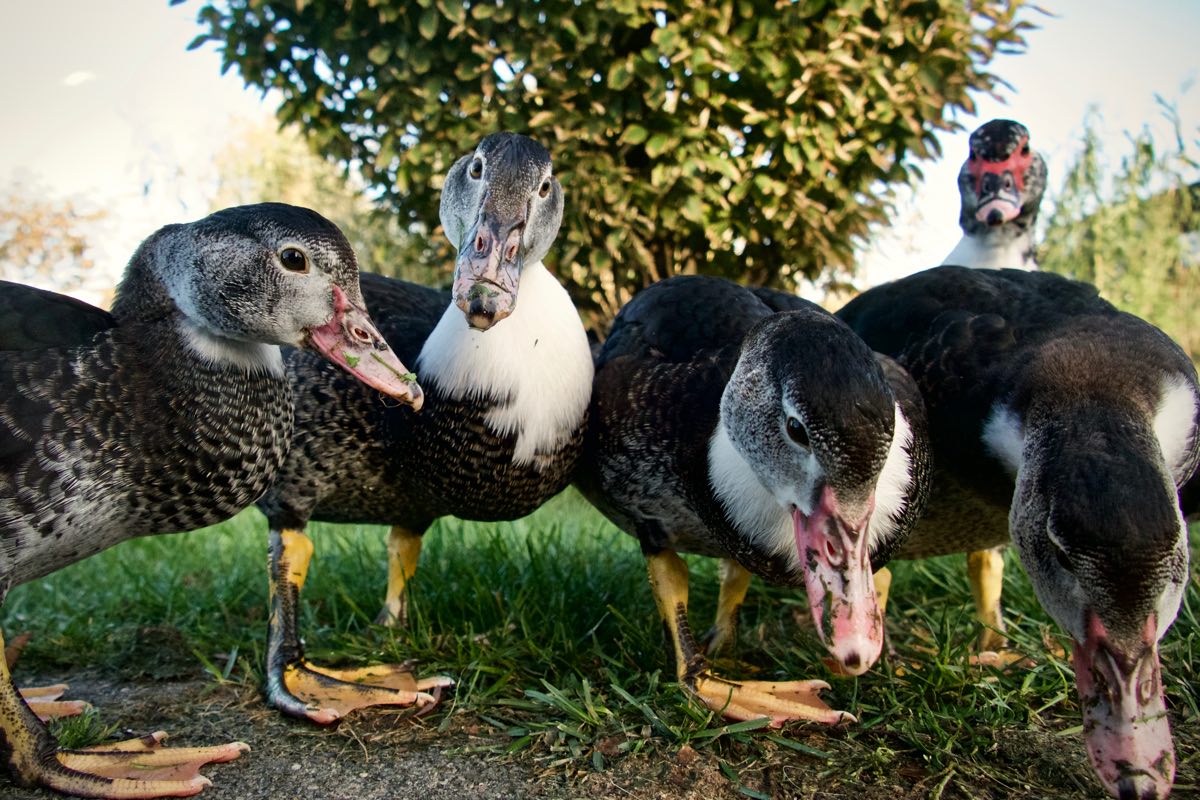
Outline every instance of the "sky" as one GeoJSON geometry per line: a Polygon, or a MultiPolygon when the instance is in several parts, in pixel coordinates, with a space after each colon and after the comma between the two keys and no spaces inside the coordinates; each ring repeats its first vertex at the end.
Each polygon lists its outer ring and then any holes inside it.
{"type": "MultiPolygon", "coordinates": [[[[213,159],[239,121],[271,118],[278,98],[245,88],[235,68],[222,77],[219,54],[211,44],[189,53],[185,47],[201,30],[195,21],[199,0],[170,8],[165,0],[0,0],[0,188],[15,180],[46,197],[72,198],[87,207],[109,209],[109,220],[96,234],[96,271],[78,294],[94,302],[115,281],[139,241],[161,225],[202,217],[215,189],[213,159]]],[[[997,59],[992,69],[1010,84],[1001,101],[977,96],[977,116],[960,116],[965,132],[941,135],[942,160],[922,163],[926,179],[904,194],[890,230],[881,230],[860,260],[859,285],[868,286],[939,263],[959,239],[956,176],[966,152],[968,131],[996,115],[1022,120],[1031,130],[1031,142],[1049,161],[1052,194],[1077,150],[1088,109],[1097,109],[1105,150],[1114,159],[1125,151],[1125,132],[1149,125],[1164,138],[1169,134],[1154,94],[1176,103],[1186,127],[1195,134],[1200,122],[1200,5],[1196,0],[1149,0],[1136,4],[1114,0],[1042,0],[1053,16],[1029,15],[1041,28],[1029,34],[1026,53],[997,59]]]]}

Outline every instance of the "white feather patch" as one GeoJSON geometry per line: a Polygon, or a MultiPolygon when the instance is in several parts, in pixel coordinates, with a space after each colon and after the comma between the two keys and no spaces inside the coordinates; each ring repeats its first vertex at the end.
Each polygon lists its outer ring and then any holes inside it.
{"type": "Polygon", "coordinates": [[[264,374],[280,378],[285,374],[280,348],[276,345],[257,342],[247,342],[214,335],[186,318],[182,318],[178,326],[185,346],[201,359],[212,365],[230,367],[251,375],[264,374]]]}
{"type": "Polygon", "coordinates": [[[893,532],[893,521],[903,513],[913,478],[908,450],[913,444],[912,428],[897,403],[894,408],[894,432],[889,451],[875,488],[875,507],[868,529],[868,546],[872,551],[879,542],[893,532]]]}
{"type": "Polygon", "coordinates": [[[1006,406],[997,404],[985,423],[981,437],[986,450],[999,460],[1014,478],[1020,470],[1023,462],[1024,444],[1025,436],[1022,423],[1016,413],[1006,406]]]}
{"type": "Polygon", "coordinates": [[[522,268],[517,305],[512,314],[484,332],[470,328],[462,311],[451,303],[425,343],[417,361],[420,381],[432,383],[453,400],[483,397],[501,398],[501,403],[488,414],[488,424],[498,435],[518,434],[513,464],[535,463],[538,455],[549,453],[568,440],[580,424],[590,399],[593,367],[588,341],[578,314],[566,291],[540,262],[522,268]]]}
{"type": "Polygon", "coordinates": [[[1174,374],[1165,379],[1153,424],[1154,431],[1159,443],[1165,463],[1173,475],[1178,478],[1196,433],[1195,420],[1197,401],[1189,382],[1183,375],[1174,374]]]}
{"type": "Polygon", "coordinates": [[[709,479],[715,495],[741,535],[768,553],[786,558],[791,570],[798,573],[802,567],[795,543],[794,527],[790,513],[758,479],[751,466],[736,448],[722,420],[717,426],[709,445],[709,479]]]}
{"type": "Polygon", "coordinates": [[[991,236],[987,237],[964,235],[948,256],[942,261],[942,265],[956,265],[974,268],[984,268],[999,269],[1008,268],[1034,270],[1038,268],[1036,261],[1029,255],[1033,252],[1032,239],[1028,234],[1013,238],[1006,236],[991,236]]]}

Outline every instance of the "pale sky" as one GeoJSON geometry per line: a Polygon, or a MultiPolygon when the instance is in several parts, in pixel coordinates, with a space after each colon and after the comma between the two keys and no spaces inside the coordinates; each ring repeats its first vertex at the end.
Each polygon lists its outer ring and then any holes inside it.
{"type": "MultiPolygon", "coordinates": [[[[112,211],[112,220],[98,236],[98,273],[80,295],[87,299],[114,282],[139,240],[163,224],[194,219],[206,212],[213,187],[212,156],[220,149],[234,119],[270,118],[275,99],[244,88],[236,69],[222,77],[219,57],[212,45],[188,53],[184,48],[200,30],[194,19],[200,0],[169,8],[165,0],[0,0],[0,108],[4,108],[0,157],[0,187],[17,177],[48,196],[73,197],[112,211]]],[[[1066,165],[1076,151],[1086,110],[1095,105],[1101,114],[1107,152],[1114,158],[1125,151],[1123,131],[1150,125],[1166,134],[1154,93],[1177,103],[1187,130],[1194,136],[1200,121],[1200,3],[1195,0],[1151,0],[1135,4],[1113,0],[1043,0],[1056,17],[1029,16],[1042,27],[1030,34],[1027,53],[998,60],[993,68],[1013,86],[1004,92],[1007,105],[980,96],[977,117],[962,118],[968,130],[997,115],[1019,119],[1031,129],[1032,142],[1049,161],[1051,193],[1059,187],[1066,165]]],[[[956,174],[966,151],[966,133],[942,136],[943,160],[922,165],[927,177],[895,215],[895,230],[882,232],[862,259],[861,286],[895,277],[939,263],[958,240],[956,174]]]]}

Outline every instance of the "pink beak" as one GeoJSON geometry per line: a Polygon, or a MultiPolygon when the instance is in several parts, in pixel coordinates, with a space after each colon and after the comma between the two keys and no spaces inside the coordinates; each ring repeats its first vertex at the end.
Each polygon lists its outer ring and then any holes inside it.
{"type": "Polygon", "coordinates": [[[342,289],[335,285],[333,289],[334,303],[334,316],[324,325],[309,331],[305,346],[322,354],[325,358],[341,367],[369,386],[419,410],[423,402],[423,393],[416,381],[416,376],[403,365],[373,324],[366,309],[351,305],[342,289]]]}
{"type": "Polygon", "coordinates": [[[1084,733],[1091,761],[1101,781],[1113,797],[1162,800],[1169,795],[1175,772],[1175,753],[1163,695],[1157,649],[1155,615],[1148,618],[1143,631],[1141,653],[1131,656],[1123,653],[1112,645],[1103,623],[1089,612],[1086,640],[1075,643],[1073,658],[1084,719],[1084,733]]]}
{"type": "Polygon", "coordinates": [[[793,523],[797,549],[803,564],[809,603],[821,640],[845,672],[852,675],[862,674],[876,662],[882,649],[883,623],[878,607],[870,566],[867,531],[874,505],[874,495],[870,497],[865,514],[853,524],[844,518],[833,490],[826,485],[822,491],[818,506],[811,515],[806,516],[798,510],[793,510],[793,523]]]}

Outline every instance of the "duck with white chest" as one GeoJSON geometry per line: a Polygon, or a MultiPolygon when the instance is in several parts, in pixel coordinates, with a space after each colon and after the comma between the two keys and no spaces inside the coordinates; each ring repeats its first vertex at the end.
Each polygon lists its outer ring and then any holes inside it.
{"type": "Polygon", "coordinates": [[[447,678],[416,679],[407,669],[387,665],[335,671],[305,661],[296,626],[297,605],[313,546],[303,531],[309,520],[390,525],[387,594],[380,622],[402,622],[406,615],[405,586],[416,571],[423,533],[442,515],[485,521],[514,519],[528,514],[567,485],[580,448],[593,371],[585,330],[567,293],[542,262],[555,239],[562,218],[563,196],[547,150],[531,139],[507,132],[486,136],[472,153],[456,161],[445,179],[440,210],[444,230],[458,252],[451,293],[372,275],[361,275],[365,298],[389,344],[416,364],[426,396],[422,412],[342,399],[340,393],[354,389],[335,371],[299,352],[288,355],[287,364],[297,396],[297,438],[277,481],[259,504],[270,521],[272,610],[267,655],[267,700],[286,714],[328,724],[355,709],[375,705],[429,705],[450,682],[447,678]],[[353,468],[356,480],[345,480],[346,469],[353,468]]]}

